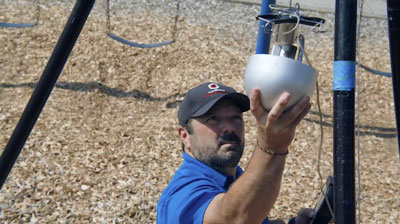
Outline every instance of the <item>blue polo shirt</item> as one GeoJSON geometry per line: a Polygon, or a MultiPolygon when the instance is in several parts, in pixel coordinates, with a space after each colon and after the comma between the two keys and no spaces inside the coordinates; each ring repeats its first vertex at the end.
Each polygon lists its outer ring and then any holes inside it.
{"type": "MultiPolygon", "coordinates": [[[[169,184],[162,194],[157,206],[157,224],[170,224],[191,223],[202,224],[205,212],[209,204],[216,195],[226,192],[235,179],[239,177],[244,172],[238,165],[236,173],[236,178],[222,174],[205,164],[193,158],[185,153],[183,153],[183,162],[171,180],[169,184]]],[[[261,224],[268,224],[268,217],[261,224]]]]}

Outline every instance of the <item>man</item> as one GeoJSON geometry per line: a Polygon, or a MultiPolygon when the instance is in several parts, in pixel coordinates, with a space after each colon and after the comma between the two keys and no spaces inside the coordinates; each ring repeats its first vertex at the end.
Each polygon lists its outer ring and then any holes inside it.
{"type": "MultiPolygon", "coordinates": [[[[250,98],[227,86],[216,83],[205,83],[188,91],[180,106],[178,113],[179,127],[178,132],[182,141],[184,161],[161,196],[157,208],[157,222],[161,224],[168,223],[268,223],[268,215],[278,196],[288,148],[294,137],[296,127],[308,112],[310,108],[309,97],[304,97],[289,110],[282,113],[290,98],[290,93],[283,93],[269,112],[265,111],[261,105],[259,89],[253,89],[250,98]],[[243,113],[250,109],[257,122],[257,144],[245,172],[237,165],[242,155],[245,143],[243,113]]],[[[312,210],[301,210],[296,219],[296,224],[307,223],[312,215],[312,210]]]]}

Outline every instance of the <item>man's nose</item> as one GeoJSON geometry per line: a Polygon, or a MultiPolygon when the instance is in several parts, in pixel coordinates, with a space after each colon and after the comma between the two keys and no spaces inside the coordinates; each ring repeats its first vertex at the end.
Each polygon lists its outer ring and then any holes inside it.
{"type": "Polygon", "coordinates": [[[223,121],[221,125],[222,125],[222,129],[224,133],[235,133],[236,129],[236,127],[234,123],[234,122],[229,119],[223,119],[223,121]]]}

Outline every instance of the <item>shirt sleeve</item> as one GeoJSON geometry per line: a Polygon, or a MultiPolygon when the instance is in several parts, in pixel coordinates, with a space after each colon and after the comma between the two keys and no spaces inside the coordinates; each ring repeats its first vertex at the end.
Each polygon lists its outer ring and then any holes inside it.
{"type": "Polygon", "coordinates": [[[158,208],[158,215],[157,222],[160,224],[166,224],[191,223],[202,224],[205,212],[208,206],[214,197],[219,194],[225,192],[224,189],[216,187],[210,180],[198,178],[185,183],[174,185],[177,187],[169,192],[167,197],[163,199],[163,203],[160,203],[158,208]]]}

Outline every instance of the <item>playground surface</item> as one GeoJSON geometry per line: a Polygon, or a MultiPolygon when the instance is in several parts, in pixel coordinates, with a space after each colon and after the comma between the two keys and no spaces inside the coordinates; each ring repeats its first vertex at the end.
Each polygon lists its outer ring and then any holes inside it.
{"type": "MultiPolygon", "coordinates": [[[[163,47],[146,49],[129,47],[108,37],[104,1],[97,2],[47,103],[12,171],[0,192],[0,223],[156,223],[156,203],[161,193],[182,161],[181,146],[177,129],[177,106],[188,89],[206,81],[214,81],[229,85],[244,93],[243,80],[247,60],[255,51],[259,6],[215,0],[186,0],[181,2],[174,43],[163,47]]],[[[270,215],[272,219],[279,218],[288,219],[303,207],[314,207],[320,195],[321,182],[317,169],[319,163],[323,182],[333,171],[332,145],[333,141],[332,119],[333,109],[332,91],[334,40],[333,26],[334,15],[308,11],[312,15],[327,18],[326,33],[316,33],[304,29],[306,50],[311,62],[318,72],[320,102],[322,110],[324,134],[320,164],[318,160],[319,141],[321,136],[316,94],[312,98],[312,110],[299,126],[288,156],[280,195],[270,215]]],[[[356,151],[359,139],[361,184],[361,223],[397,223],[400,218],[400,174],[391,79],[360,70],[357,88],[359,95],[359,137],[356,129],[356,151]]],[[[39,25],[23,29],[0,29],[0,152],[4,149],[43,71],[73,7],[73,1],[41,1],[39,25]]],[[[153,43],[173,39],[176,2],[172,0],[161,0],[150,3],[117,0],[112,2],[110,10],[112,32],[132,41],[143,43],[153,43]]],[[[360,39],[361,63],[374,69],[390,72],[390,64],[386,19],[362,18],[360,39]]],[[[34,20],[35,10],[31,3],[11,5],[0,5],[0,21],[17,22],[34,20]]],[[[245,168],[255,145],[255,122],[250,113],[245,113],[246,143],[245,152],[240,164],[245,168]]]]}

